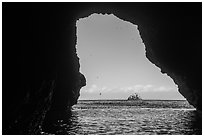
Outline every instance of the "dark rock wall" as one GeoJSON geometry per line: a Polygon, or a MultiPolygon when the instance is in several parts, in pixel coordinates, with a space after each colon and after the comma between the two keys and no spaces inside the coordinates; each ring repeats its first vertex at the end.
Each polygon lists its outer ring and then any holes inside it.
{"type": "Polygon", "coordinates": [[[3,54],[2,67],[3,75],[2,106],[3,134],[39,134],[40,132],[42,123],[45,117],[49,117],[51,112],[58,112],[69,109],[69,107],[76,103],[80,94],[79,91],[81,87],[85,85],[85,77],[79,71],[79,60],[76,54],[76,20],[80,18],[88,16],[93,13],[112,13],[122,19],[133,23],[139,25],[141,36],[146,46],[146,54],[149,60],[161,68],[161,71],[171,76],[179,87],[179,92],[185,96],[191,104],[201,111],[202,97],[202,44],[201,3],[120,3],[2,3],[2,50],[3,54]]]}
{"type": "Polygon", "coordinates": [[[79,91],[81,87],[85,85],[85,78],[79,71],[79,60],[75,52],[76,51],[75,47],[76,35],[75,21],[69,14],[69,7],[67,13],[56,4],[42,3],[3,3],[3,81],[3,91],[2,95],[3,101],[3,134],[35,134],[40,131],[40,125],[44,118],[48,110],[55,110],[60,111],[70,109],[69,107],[76,103],[79,96],[79,91]]]}
{"type": "Polygon", "coordinates": [[[142,37],[146,46],[146,55],[149,60],[160,68],[162,73],[167,73],[174,81],[178,85],[179,91],[189,102],[191,104],[199,110],[203,109],[202,108],[202,22],[201,3],[189,3],[187,4],[172,4],[168,5],[166,4],[162,5],[158,5],[158,9],[154,12],[152,14],[157,17],[155,22],[155,26],[151,33],[151,28],[149,32],[145,30],[145,26],[141,26],[139,29],[142,37]]]}

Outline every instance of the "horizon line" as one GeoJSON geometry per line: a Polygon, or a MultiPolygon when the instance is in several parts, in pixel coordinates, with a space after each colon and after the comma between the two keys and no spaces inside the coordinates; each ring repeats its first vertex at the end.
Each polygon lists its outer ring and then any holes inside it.
{"type": "MultiPolygon", "coordinates": [[[[155,101],[187,101],[186,99],[141,99],[145,101],[148,101],[148,100],[155,100],[155,101]]],[[[102,101],[102,100],[124,100],[125,102],[126,100],[128,101],[127,99],[79,99],[78,101],[97,101],[98,100],[98,101],[101,100],[102,101]]],[[[130,101],[130,100],[129,100],[130,101]]],[[[133,101],[134,101],[134,100],[133,101]]]]}

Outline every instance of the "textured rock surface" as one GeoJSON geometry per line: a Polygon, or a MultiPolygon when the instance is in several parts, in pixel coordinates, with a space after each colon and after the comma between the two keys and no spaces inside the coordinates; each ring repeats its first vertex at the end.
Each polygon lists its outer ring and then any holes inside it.
{"type": "Polygon", "coordinates": [[[67,18],[64,18],[61,8],[54,4],[14,3],[4,3],[3,6],[3,94],[3,134],[39,134],[42,123],[47,111],[53,112],[53,110],[58,111],[65,111],[77,102],[80,88],[86,84],[85,78],[79,71],[79,63],[75,48],[76,34],[75,21],[66,13],[67,18]],[[49,83],[54,81],[55,88],[49,83]],[[44,82],[48,86],[44,90],[44,82]]]}
{"type": "Polygon", "coordinates": [[[201,112],[202,105],[202,49],[202,18],[201,16],[202,12],[201,3],[133,3],[41,3],[3,3],[3,14],[2,19],[3,39],[3,91],[2,96],[3,102],[2,106],[3,134],[39,134],[41,126],[45,116],[48,120],[52,116],[70,109],[70,107],[77,102],[80,88],[86,84],[85,79],[83,75],[79,73],[79,60],[76,54],[75,43],[76,45],[76,20],[80,18],[88,16],[93,13],[111,13],[124,20],[129,21],[139,26],[139,30],[146,47],[146,55],[149,60],[160,68],[162,73],[166,73],[173,78],[175,82],[179,87],[179,92],[185,96],[189,102],[193,105],[201,112]]]}

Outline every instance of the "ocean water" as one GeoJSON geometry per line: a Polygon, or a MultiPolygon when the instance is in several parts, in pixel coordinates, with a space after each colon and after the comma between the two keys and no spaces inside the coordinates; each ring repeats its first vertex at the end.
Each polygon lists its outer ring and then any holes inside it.
{"type": "Polygon", "coordinates": [[[187,101],[175,101],[153,100],[134,101],[120,100],[79,100],[78,104],[74,105],[68,119],[66,120],[58,120],[55,124],[55,131],[51,134],[60,134],[83,135],[92,135],[90,134],[99,135],[147,135],[162,134],[167,135],[171,134],[176,135],[181,135],[202,134],[202,122],[201,118],[197,113],[193,107],[189,105],[187,101]]]}

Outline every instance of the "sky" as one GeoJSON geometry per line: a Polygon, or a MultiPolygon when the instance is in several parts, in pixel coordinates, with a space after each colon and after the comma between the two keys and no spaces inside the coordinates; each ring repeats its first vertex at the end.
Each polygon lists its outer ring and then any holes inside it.
{"type": "Polygon", "coordinates": [[[145,46],[140,36],[137,26],[129,22],[120,19],[112,14],[96,14],[94,13],[87,17],[79,19],[76,23],[77,29],[77,54],[80,59],[80,72],[85,75],[86,79],[86,86],[82,88],[81,87],[79,100],[115,99],[126,99],[134,93],[138,93],[142,99],[152,99],[171,100],[175,99],[180,100],[186,99],[178,92],[178,87],[168,75],[160,73],[160,69],[150,62],[145,56],[145,46]]]}

